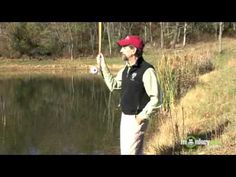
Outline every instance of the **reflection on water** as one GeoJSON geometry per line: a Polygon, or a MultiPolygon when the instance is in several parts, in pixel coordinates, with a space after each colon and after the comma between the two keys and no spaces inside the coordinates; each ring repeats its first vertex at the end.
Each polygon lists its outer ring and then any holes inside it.
{"type": "Polygon", "coordinates": [[[119,154],[119,133],[120,111],[117,107],[119,100],[119,93],[110,93],[106,86],[100,77],[92,75],[82,75],[63,78],[52,76],[28,76],[16,78],[0,79],[0,154],[119,154]]]}

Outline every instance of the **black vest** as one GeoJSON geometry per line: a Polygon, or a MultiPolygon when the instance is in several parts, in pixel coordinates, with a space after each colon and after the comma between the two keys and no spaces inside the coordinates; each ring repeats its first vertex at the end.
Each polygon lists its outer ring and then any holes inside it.
{"type": "Polygon", "coordinates": [[[130,115],[135,115],[141,112],[146,105],[150,100],[149,96],[146,93],[142,79],[143,77],[144,72],[149,68],[153,68],[154,70],[154,67],[148,63],[141,57],[137,61],[135,65],[131,66],[131,67],[128,73],[128,66],[126,66],[122,74],[122,79],[121,100],[121,109],[123,113],[130,115]]]}

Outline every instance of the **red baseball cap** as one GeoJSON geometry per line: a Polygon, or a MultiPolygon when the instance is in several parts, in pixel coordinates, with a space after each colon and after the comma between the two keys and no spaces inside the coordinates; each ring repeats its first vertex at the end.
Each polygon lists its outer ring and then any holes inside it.
{"type": "Polygon", "coordinates": [[[143,40],[138,36],[134,35],[128,35],[127,37],[118,41],[117,44],[120,46],[124,46],[131,45],[139,49],[143,50],[144,46],[143,40]]]}

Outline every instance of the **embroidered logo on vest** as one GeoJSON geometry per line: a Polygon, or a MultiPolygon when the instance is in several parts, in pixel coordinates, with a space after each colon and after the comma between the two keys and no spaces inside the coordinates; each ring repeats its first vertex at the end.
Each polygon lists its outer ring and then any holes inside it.
{"type": "Polygon", "coordinates": [[[131,80],[132,81],[134,81],[134,79],[137,75],[137,73],[132,73],[131,80]]]}

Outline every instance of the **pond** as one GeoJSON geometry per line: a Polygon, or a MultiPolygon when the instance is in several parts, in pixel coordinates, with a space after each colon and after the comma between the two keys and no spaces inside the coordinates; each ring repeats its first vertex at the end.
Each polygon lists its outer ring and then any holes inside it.
{"type": "Polygon", "coordinates": [[[19,76],[5,77],[0,77],[0,154],[25,154],[29,155],[42,154],[48,155],[49,154],[55,155],[66,154],[119,154],[119,127],[120,121],[119,96],[119,92],[110,93],[101,77],[97,75],[77,73],[64,77],[54,75],[46,74],[27,74],[19,76]]]}

